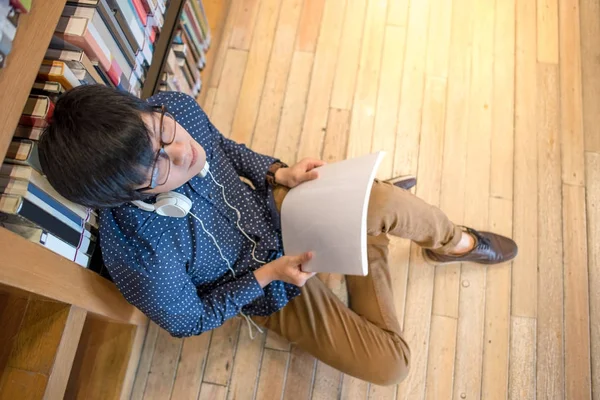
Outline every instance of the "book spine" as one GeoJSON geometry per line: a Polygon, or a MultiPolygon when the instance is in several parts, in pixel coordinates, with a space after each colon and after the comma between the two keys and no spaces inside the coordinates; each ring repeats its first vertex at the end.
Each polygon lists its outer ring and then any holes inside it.
{"type": "Polygon", "coordinates": [[[138,18],[133,9],[131,4],[126,0],[114,0],[114,7],[118,8],[119,11],[125,23],[130,29],[135,38],[140,50],[143,47],[145,39],[144,36],[144,31],[138,18]]]}
{"type": "Polygon", "coordinates": [[[147,26],[147,21],[148,15],[143,6],[141,3],[141,0],[129,0],[133,6],[134,9],[143,26],[147,26]]]}

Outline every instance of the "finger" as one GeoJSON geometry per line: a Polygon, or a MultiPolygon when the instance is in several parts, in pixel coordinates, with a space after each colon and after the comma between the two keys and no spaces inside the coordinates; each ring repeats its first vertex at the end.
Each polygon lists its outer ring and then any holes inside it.
{"type": "Polygon", "coordinates": [[[319,174],[317,170],[312,170],[312,171],[301,174],[298,179],[298,184],[309,181],[317,179],[319,176],[319,174]]]}
{"type": "Polygon", "coordinates": [[[322,160],[316,159],[306,159],[305,163],[306,167],[306,170],[309,171],[315,168],[321,167],[322,166],[326,164],[326,162],[322,160]]]}
{"type": "Polygon", "coordinates": [[[291,261],[292,261],[294,265],[300,265],[305,263],[311,260],[313,256],[313,253],[311,252],[306,252],[302,254],[293,258],[291,261]]]}

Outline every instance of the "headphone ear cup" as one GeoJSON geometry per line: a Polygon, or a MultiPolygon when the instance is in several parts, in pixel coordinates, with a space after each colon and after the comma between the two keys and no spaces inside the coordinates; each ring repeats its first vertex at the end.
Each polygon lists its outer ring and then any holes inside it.
{"type": "Polygon", "coordinates": [[[157,200],[154,205],[155,211],[158,215],[171,217],[182,218],[187,216],[192,206],[192,201],[187,196],[174,192],[170,192],[166,193],[163,193],[157,196],[157,200]]]}

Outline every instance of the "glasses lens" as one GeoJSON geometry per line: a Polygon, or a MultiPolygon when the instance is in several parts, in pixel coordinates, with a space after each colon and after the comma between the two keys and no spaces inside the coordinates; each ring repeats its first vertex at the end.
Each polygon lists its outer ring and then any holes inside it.
{"type": "Polygon", "coordinates": [[[174,141],[176,130],[176,124],[173,116],[169,112],[165,112],[162,120],[161,135],[161,139],[164,144],[170,144],[174,141]]]}
{"type": "Polygon", "coordinates": [[[153,180],[155,184],[154,187],[158,186],[163,185],[167,182],[169,176],[170,168],[170,161],[167,155],[164,151],[161,151],[158,158],[154,169],[153,180]]]}

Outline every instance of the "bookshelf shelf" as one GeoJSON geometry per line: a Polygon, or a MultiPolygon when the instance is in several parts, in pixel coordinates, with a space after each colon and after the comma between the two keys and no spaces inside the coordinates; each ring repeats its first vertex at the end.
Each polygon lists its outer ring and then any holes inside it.
{"type": "Polygon", "coordinates": [[[38,70],[67,0],[42,0],[40,1],[33,1],[30,13],[21,15],[16,36],[13,42],[13,48],[8,57],[6,68],[0,69],[0,87],[2,91],[0,98],[0,110],[2,110],[2,117],[0,121],[0,161],[3,160],[24,107],[36,77],[38,70]]]}

